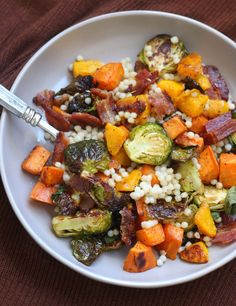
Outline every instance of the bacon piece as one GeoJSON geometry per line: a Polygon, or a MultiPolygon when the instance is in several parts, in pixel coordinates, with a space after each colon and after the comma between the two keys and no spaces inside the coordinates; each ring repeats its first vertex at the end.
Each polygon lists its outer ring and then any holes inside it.
{"type": "Polygon", "coordinates": [[[222,115],[208,121],[206,125],[205,124],[206,133],[203,133],[202,136],[204,139],[205,144],[213,144],[218,142],[231,134],[236,131],[236,119],[232,119],[231,111],[222,115]]]}
{"type": "Polygon", "coordinates": [[[134,213],[131,209],[129,209],[126,207],[125,207],[120,211],[121,217],[121,224],[120,228],[121,232],[121,240],[128,246],[132,246],[136,241],[136,217],[134,213]]]}
{"type": "Polygon", "coordinates": [[[204,74],[208,77],[210,82],[212,86],[213,87],[207,90],[206,89],[206,94],[212,99],[222,99],[227,101],[228,99],[229,94],[229,90],[227,85],[225,81],[218,68],[214,66],[210,65],[206,65],[208,66],[204,66],[203,69],[204,74]]]}
{"type": "Polygon", "coordinates": [[[96,96],[102,99],[106,99],[108,95],[108,92],[104,90],[97,88],[91,88],[91,90],[90,90],[92,95],[96,96]]]}
{"type": "Polygon", "coordinates": [[[234,241],[236,241],[236,222],[235,222],[228,225],[220,227],[217,229],[217,233],[215,237],[212,241],[212,243],[217,244],[226,244],[230,243],[234,241]]]}
{"type": "Polygon", "coordinates": [[[150,95],[149,98],[150,103],[152,107],[152,111],[155,113],[156,117],[158,120],[162,120],[165,116],[172,114],[176,110],[170,98],[166,93],[162,92],[161,93],[157,93],[154,95],[150,95]]]}
{"type": "Polygon", "coordinates": [[[115,113],[116,107],[115,103],[111,94],[108,94],[107,97],[99,101],[97,101],[96,106],[97,111],[98,115],[101,120],[103,124],[108,123],[115,124],[116,122],[115,118],[116,112],[115,113]]]}
{"type": "Polygon", "coordinates": [[[121,111],[136,112],[134,113],[140,114],[145,110],[146,106],[145,102],[141,100],[137,100],[137,101],[133,103],[129,103],[131,102],[127,100],[128,101],[119,100],[116,104],[116,109],[118,112],[121,111]]]}
{"type": "Polygon", "coordinates": [[[143,63],[139,60],[136,60],[134,68],[134,70],[137,72],[141,71],[139,70],[147,69],[147,65],[143,63]]]}
{"type": "Polygon", "coordinates": [[[45,111],[45,115],[48,122],[51,125],[60,131],[61,131],[65,132],[70,130],[71,126],[71,124],[67,116],[65,116],[62,114],[50,108],[49,106],[45,105],[43,107],[45,111]]]}
{"type": "Polygon", "coordinates": [[[46,105],[48,107],[52,107],[54,100],[55,92],[50,90],[44,90],[40,92],[33,98],[33,103],[34,103],[38,106],[42,107],[43,109],[46,105]]]}
{"type": "Polygon", "coordinates": [[[55,141],[54,150],[52,155],[52,159],[51,161],[54,166],[56,162],[60,162],[62,163],[64,159],[64,151],[67,146],[68,146],[69,142],[67,138],[65,136],[63,132],[59,132],[55,141]]]}
{"type": "Polygon", "coordinates": [[[132,89],[134,95],[138,95],[144,93],[148,86],[152,84],[156,81],[158,76],[158,72],[156,71],[151,73],[146,69],[141,69],[143,70],[139,70],[135,78],[136,78],[136,86],[134,86],[133,91],[132,89]]]}
{"type": "Polygon", "coordinates": [[[102,127],[103,125],[102,121],[98,118],[97,117],[87,113],[75,113],[77,112],[70,114],[69,120],[72,124],[77,125],[86,126],[86,125],[102,127]]]}

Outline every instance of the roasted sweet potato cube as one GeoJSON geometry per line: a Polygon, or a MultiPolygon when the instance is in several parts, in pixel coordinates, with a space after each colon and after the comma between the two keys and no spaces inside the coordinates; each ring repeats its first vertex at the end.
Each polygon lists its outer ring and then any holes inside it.
{"type": "Polygon", "coordinates": [[[220,155],[220,172],[219,179],[225,188],[229,188],[233,186],[236,186],[236,154],[229,153],[225,153],[220,155]]]}
{"type": "Polygon", "coordinates": [[[165,237],[162,225],[160,224],[158,224],[150,228],[142,229],[138,230],[136,233],[137,240],[148,246],[153,246],[157,245],[161,243],[165,240],[165,237]]]}
{"type": "Polygon", "coordinates": [[[147,246],[146,246],[142,243],[138,241],[133,248],[130,249],[128,254],[124,262],[124,264],[123,269],[128,272],[134,272],[132,273],[143,272],[153,268],[157,266],[157,261],[153,251],[151,247],[147,246]]]}
{"type": "Polygon", "coordinates": [[[178,116],[175,116],[163,123],[163,126],[165,130],[169,137],[173,140],[181,134],[188,130],[182,119],[178,116]]]}
{"type": "Polygon", "coordinates": [[[40,178],[42,183],[43,183],[47,186],[52,186],[58,184],[62,182],[63,174],[64,174],[64,170],[63,169],[52,166],[44,166],[41,173],[41,177],[40,178]]]}
{"type": "Polygon", "coordinates": [[[53,186],[47,186],[41,182],[39,181],[38,181],[33,188],[30,194],[30,199],[36,201],[46,204],[53,205],[53,203],[51,197],[56,191],[56,188],[53,186]]]}
{"type": "Polygon", "coordinates": [[[36,145],[25,160],[23,161],[22,165],[22,169],[31,174],[36,175],[40,175],[41,172],[43,167],[47,161],[50,156],[51,153],[41,145],[36,145]]]}
{"type": "Polygon", "coordinates": [[[198,160],[199,163],[201,167],[200,166],[199,173],[201,178],[203,182],[203,183],[210,184],[211,180],[216,179],[218,178],[219,174],[219,165],[217,161],[214,153],[211,147],[212,146],[207,146],[200,154],[198,160]]]}

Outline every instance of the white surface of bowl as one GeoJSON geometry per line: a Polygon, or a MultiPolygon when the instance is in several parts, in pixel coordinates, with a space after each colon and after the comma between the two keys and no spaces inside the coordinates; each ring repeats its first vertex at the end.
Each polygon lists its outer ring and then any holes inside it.
{"type": "MultiPolygon", "coordinates": [[[[57,90],[71,80],[67,68],[79,53],[86,58],[99,59],[105,62],[112,61],[118,61],[128,56],[135,60],[137,54],[147,40],[158,34],[165,33],[178,36],[185,42],[187,48],[202,55],[204,63],[216,65],[225,77],[233,97],[236,98],[236,73],[236,43],[217,31],[201,23],[185,17],[167,13],[150,11],[129,11],[99,16],[82,22],[71,27],[54,37],[35,54],[24,67],[13,84],[12,89],[16,94],[31,105],[32,97],[41,90],[46,88],[57,90]]],[[[10,202],[19,220],[35,241],[45,250],[55,258],[72,269],[96,280],[118,285],[144,288],[169,286],[192,280],[202,276],[216,269],[236,257],[236,243],[221,247],[210,247],[210,262],[203,265],[188,264],[179,260],[172,261],[168,260],[163,267],[153,269],[143,273],[135,274],[124,272],[122,268],[127,249],[107,253],[100,256],[92,266],[87,267],[76,261],[71,252],[69,239],[60,239],[55,237],[51,230],[50,223],[53,214],[52,208],[29,201],[29,194],[34,184],[34,179],[21,171],[21,163],[35,144],[40,143],[50,148],[50,144],[45,142],[43,132],[37,128],[33,128],[15,117],[3,111],[1,120],[0,141],[1,171],[2,179],[10,202]]]]}

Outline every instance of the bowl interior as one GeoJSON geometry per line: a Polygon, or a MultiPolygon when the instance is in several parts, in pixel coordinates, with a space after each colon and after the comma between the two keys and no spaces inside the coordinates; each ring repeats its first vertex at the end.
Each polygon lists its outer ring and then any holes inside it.
{"type": "MultiPolygon", "coordinates": [[[[56,90],[65,85],[70,80],[70,76],[67,70],[68,65],[80,54],[87,58],[104,60],[104,62],[117,61],[129,56],[134,60],[137,54],[142,47],[146,40],[161,32],[179,36],[185,43],[189,50],[197,52],[202,55],[204,63],[216,65],[225,77],[233,97],[236,98],[236,88],[232,86],[236,81],[236,49],[234,43],[214,30],[199,23],[176,15],[154,12],[142,12],[138,11],[114,14],[86,21],[67,30],[52,40],[36,54],[24,68],[14,85],[14,90],[17,95],[30,104],[33,96],[39,91],[46,88],[56,90]]],[[[31,189],[34,183],[34,179],[21,171],[21,162],[36,143],[40,143],[52,149],[51,145],[44,141],[43,132],[36,128],[32,128],[20,120],[8,114],[4,113],[2,117],[1,130],[1,170],[4,183],[10,201],[18,217],[26,229],[43,248],[56,258],[73,269],[93,278],[116,284],[140,287],[155,287],[175,284],[196,278],[209,272],[227,262],[235,256],[235,243],[224,247],[211,247],[210,252],[210,263],[203,265],[196,265],[184,263],[178,260],[174,261],[169,260],[161,269],[157,268],[140,274],[132,274],[124,272],[122,268],[127,249],[104,254],[90,267],[86,267],[75,260],[70,249],[69,239],[60,239],[55,237],[50,228],[50,221],[53,213],[50,207],[30,202],[28,198],[31,189]]]]}

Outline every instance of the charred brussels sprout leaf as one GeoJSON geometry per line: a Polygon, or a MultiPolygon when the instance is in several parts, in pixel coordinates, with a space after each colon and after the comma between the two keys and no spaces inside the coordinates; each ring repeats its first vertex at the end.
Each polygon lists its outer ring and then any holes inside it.
{"type": "Polygon", "coordinates": [[[66,215],[73,215],[78,211],[79,207],[78,203],[77,203],[72,199],[71,195],[63,191],[58,190],[52,197],[53,201],[54,204],[56,205],[55,210],[55,211],[57,214],[65,216],[66,215]]]}
{"type": "Polygon", "coordinates": [[[107,231],[111,226],[112,219],[111,218],[111,213],[107,211],[103,211],[98,209],[91,209],[88,213],[84,213],[80,212],[73,216],[57,216],[52,219],[52,226],[55,233],[58,237],[83,236],[102,233],[107,231]]]}
{"type": "Polygon", "coordinates": [[[109,155],[107,151],[106,147],[103,141],[97,140],[84,140],[79,142],[69,145],[64,152],[66,166],[68,166],[69,170],[74,173],[81,173],[83,170],[87,173],[91,174],[95,173],[99,171],[103,171],[108,168],[109,160],[109,155]]]}
{"type": "Polygon", "coordinates": [[[119,234],[118,236],[109,237],[106,235],[97,235],[95,236],[87,236],[76,238],[75,238],[71,241],[71,245],[73,253],[73,254],[77,260],[88,266],[91,265],[100,254],[106,251],[114,250],[120,248],[122,245],[119,234]]]}
{"type": "Polygon", "coordinates": [[[77,93],[69,103],[67,109],[67,110],[69,113],[78,112],[82,113],[87,112],[85,113],[95,114],[96,110],[95,104],[93,103],[91,93],[89,90],[84,91],[86,92],[81,93],[77,93]],[[86,103],[88,101],[91,103],[86,103]]]}
{"type": "Polygon", "coordinates": [[[177,161],[181,161],[183,162],[188,160],[194,156],[195,152],[195,151],[194,147],[188,148],[184,148],[176,147],[172,150],[171,155],[171,159],[177,161]]]}
{"type": "Polygon", "coordinates": [[[183,222],[187,222],[188,224],[187,228],[185,228],[185,231],[188,231],[192,229],[195,225],[194,221],[194,217],[197,211],[198,211],[198,207],[194,204],[190,204],[192,205],[186,206],[191,210],[191,214],[187,216],[186,216],[183,211],[179,214],[178,215],[175,221],[176,222],[182,223],[183,222]]]}
{"type": "Polygon", "coordinates": [[[121,209],[128,203],[130,199],[129,195],[125,193],[121,193],[117,191],[108,184],[97,177],[95,176],[83,176],[83,174],[80,178],[80,184],[81,191],[87,193],[94,201],[98,206],[99,208],[106,209],[113,212],[117,211],[121,209]]]}
{"type": "Polygon", "coordinates": [[[225,200],[225,213],[228,215],[236,215],[236,186],[233,186],[228,190],[226,199],[225,200]]]}
{"type": "Polygon", "coordinates": [[[217,189],[216,187],[210,186],[204,186],[204,190],[202,194],[196,195],[194,196],[193,200],[196,205],[200,206],[202,202],[203,203],[207,203],[209,206],[210,210],[215,211],[220,211],[224,210],[224,205],[227,194],[227,190],[225,189],[217,189]]]}
{"type": "Polygon", "coordinates": [[[87,90],[89,90],[93,87],[94,87],[93,81],[93,77],[88,75],[89,76],[80,76],[78,77],[67,86],[63,88],[55,94],[57,95],[68,94],[73,96],[74,95],[77,93],[83,93],[87,90]]]}
{"type": "Polygon", "coordinates": [[[146,43],[143,49],[138,56],[139,60],[148,66],[150,72],[157,71],[162,75],[165,73],[172,73],[176,71],[177,66],[176,59],[181,60],[188,53],[182,41],[180,40],[176,43],[171,43],[171,36],[166,34],[161,34],[153,38],[146,43]]]}
{"type": "Polygon", "coordinates": [[[83,237],[85,238],[80,238],[74,239],[71,241],[71,245],[74,257],[79,261],[84,264],[88,266],[92,264],[97,257],[102,253],[103,249],[103,243],[101,239],[93,237],[83,237]]]}
{"type": "Polygon", "coordinates": [[[192,192],[196,191],[200,193],[203,189],[203,185],[199,175],[198,169],[196,167],[193,163],[192,160],[189,160],[185,162],[179,162],[178,166],[177,167],[176,172],[180,173],[182,177],[180,181],[181,186],[184,191],[188,192],[192,192]]]}
{"type": "Polygon", "coordinates": [[[148,123],[141,126],[137,126],[130,132],[129,139],[125,141],[124,147],[127,154],[132,161],[139,163],[154,165],[160,165],[164,163],[170,155],[172,147],[172,143],[170,139],[166,134],[164,130],[160,125],[153,123],[148,123]]]}

